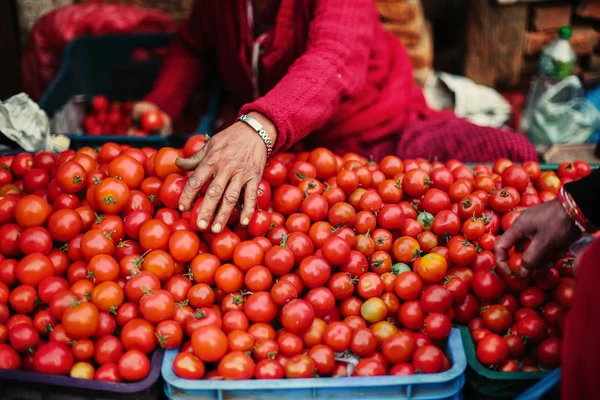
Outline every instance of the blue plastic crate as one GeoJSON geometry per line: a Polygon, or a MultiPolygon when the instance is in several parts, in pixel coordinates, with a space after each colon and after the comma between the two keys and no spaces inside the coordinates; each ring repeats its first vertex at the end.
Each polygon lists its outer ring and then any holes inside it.
{"type": "MultiPolygon", "coordinates": [[[[560,382],[561,369],[560,368],[553,371],[547,375],[536,384],[518,396],[515,400],[539,400],[552,393],[557,392],[559,388],[560,382]]],[[[560,393],[556,393],[556,398],[560,398],[560,393]]]]}
{"type": "MultiPolygon", "coordinates": [[[[86,146],[96,147],[108,141],[131,145],[137,147],[153,147],[176,146],[172,141],[185,143],[185,140],[160,137],[146,137],[134,138],[126,136],[82,136],[81,124],[90,100],[95,95],[102,94],[114,101],[123,101],[141,99],[151,90],[162,65],[163,57],[156,55],[155,51],[167,48],[172,38],[172,34],[139,34],[129,35],[83,36],[72,41],[65,50],[58,74],[40,100],[39,105],[50,116],[53,133],[65,133],[71,138],[74,149],[86,146]],[[148,56],[141,58],[134,56],[144,50],[148,56]]],[[[199,117],[198,133],[211,134],[211,129],[217,115],[219,103],[219,91],[215,83],[206,114],[199,117]]]]}
{"type": "Polygon", "coordinates": [[[393,398],[411,400],[440,399],[459,399],[465,379],[466,359],[459,330],[453,329],[444,352],[453,364],[448,371],[437,374],[419,374],[411,376],[398,376],[362,377],[271,380],[223,381],[215,380],[187,380],[177,377],[173,372],[172,363],[179,350],[167,351],[163,360],[162,373],[166,395],[172,400],[207,399],[247,399],[252,398],[261,399],[306,399],[310,398],[380,400],[393,398]]]}

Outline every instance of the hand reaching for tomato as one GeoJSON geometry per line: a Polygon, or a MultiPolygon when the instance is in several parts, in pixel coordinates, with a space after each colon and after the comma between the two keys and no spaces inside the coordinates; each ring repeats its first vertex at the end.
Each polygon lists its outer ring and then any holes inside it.
{"type": "MultiPolygon", "coordinates": [[[[213,220],[211,231],[218,234],[225,226],[243,192],[243,207],[240,217],[241,225],[247,226],[254,212],[257,199],[257,191],[267,159],[266,146],[258,134],[250,127],[241,121],[236,123],[212,137],[202,149],[189,158],[176,160],[177,166],[182,169],[188,171],[195,170],[189,178],[180,197],[179,204],[180,210],[189,210],[192,206],[195,198],[206,183],[210,182],[201,206],[196,223],[200,230],[206,230],[213,220]]],[[[274,144],[277,136],[275,126],[265,117],[256,113],[249,114],[261,123],[274,144]]]]}
{"type": "Polygon", "coordinates": [[[558,200],[553,200],[523,211],[510,228],[495,243],[495,253],[497,266],[509,276],[513,273],[508,262],[508,252],[515,245],[527,239],[532,240],[523,253],[521,265],[518,275],[522,277],[528,277],[534,269],[545,267],[560,252],[576,240],[581,233],[574,223],[566,213],[558,200]]]}
{"type": "Polygon", "coordinates": [[[141,101],[135,104],[132,109],[132,126],[128,132],[128,136],[136,136],[140,130],[134,125],[137,125],[141,128],[143,132],[155,134],[162,136],[168,136],[172,134],[172,122],[169,116],[153,103],[141,101]]]}

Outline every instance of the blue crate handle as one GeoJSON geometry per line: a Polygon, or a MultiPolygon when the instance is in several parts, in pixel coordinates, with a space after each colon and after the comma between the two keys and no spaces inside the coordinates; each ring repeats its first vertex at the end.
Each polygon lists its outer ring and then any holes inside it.
{"type": "Polygon", "coordinates": [[[558,387],[560,380],[561,369],[560,368],[553,371],[547,375],[536,384],[520,395],[514,400],[538,400],[548,393],[552,390],[558,387]]]}

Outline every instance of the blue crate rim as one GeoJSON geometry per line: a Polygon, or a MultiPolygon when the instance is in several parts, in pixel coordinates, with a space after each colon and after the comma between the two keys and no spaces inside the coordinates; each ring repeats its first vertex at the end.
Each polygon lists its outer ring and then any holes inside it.
{"type": "Polygon", "coordinates": [[[92,390],[97,391],[129,393],[136,393],[146,390],[156,383],[161,378],[161,368],[165,352],[161,349],[157,349],[153,354],[150,361],[150,370],[148,376],[141,381],[133,382],[113,382],[75,378],[66,376],[52,375],[26,371],[14,370],[4,370],[0,369],[0,381],[15,381],[36,384],[41,384],[92,390]]]}
{"type": "Polygon", "coordinates": [[[459,331],[453,327],[447,346],[457,350],[453,354],[452,367],[447,371],[435,374],[420,374],[408,376],[347,377],[294,379],[225,381],[219,380],[188,380],[177,377],[172,370],[172,363],[179,350],[170,350],[165,353],[162,369],[162,375],[165,383],[179,390],[260,390],[283,389],[304,389],[308,387],[314,389],[325,388],[329,389],[343,387],[363,387],[401,385],[430,384],[449,382],[460,377],[466,369],[467,361],[462,345],[462,341],[459,331]]]}

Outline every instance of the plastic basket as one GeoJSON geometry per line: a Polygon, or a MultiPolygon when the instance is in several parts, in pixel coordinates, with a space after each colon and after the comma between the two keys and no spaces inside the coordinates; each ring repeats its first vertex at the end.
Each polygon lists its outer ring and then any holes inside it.
{"type": "Polygon", "coordinates": [[[559,368],[549,373],[537,383],[526,391],[517,397],[515,400],[535,400],[544,399],[548,397],[560,399],[560,394],[558,390],[560,386],[560,381],[561,369],[559,368]]]}
{"type": "MultiPolygon", "coordinates": [[[[176,134],[169,138],[161,137],[96,136],[84,136],[81,128],[83,119],[89,106],[89,101],[94,95],[102,94],[114,101],[142,99],[152,88],[162,64],[164,52],[172,39],[172,34],[139,34],[128,35],[83,36],[75,39],[67,47],[61,61],[61,69],[41,99],[39,105],[49,115],[52,133],[64,133],[70,137],[73,149],[86,146],[97,147],[109,141],[140,147],[154,147],[175,146],[173,141],[185,143],[185,139],[178,139],[176,134]]],[[[218,92],[216,86],[209,101],[207,113],[199,119],[198,133],[211,133],[211,128],[216,117],[218,106],[218,92]]]]}
{"type": "Polygon", "coordinates": [[[160,373],[164,355],[164,351],[160,348],[152,354],[149,374],[146,378],[138,382],[130,383],[116,383],[93,380],[77,379],[64,376],[49,375],[23,371],[0,370],[0,398],[4,400],[30,399],[35,400],[82,400],[86,399],[97,400],[156,400],[161,399],[160,373]]]}
{"type": "Polygon", "coordinates": [[[444,352],[452,362],[452,366],[448,371],[437,374],[423,374],[399,377],[391,376],[368,377],[330,378],[288,380],[257,380],[235,381],[202,380],[196,381],[182,379],[173,374],[172,363],[179,350],[166,351],[162,371],[166,396],[173,400],[194,399],[306,399],[310,398],[378,400],[389,399],[459,399],[464,382],[464,372],[467,365],[460,335],[457,329],[453,329],[444,352]]]}
{"type": "Polygon", "coordinates": [[[468,367],[465,373],[467,384],[471,390],[475,392],[477,399],[514,399],[529,388],[545,377],[551,371],[527,372],[499,372],[490,370],[486,368],[477,360],[475,346],[470,334],[468,327],[459,327],[466,356],[468,367]]]}

